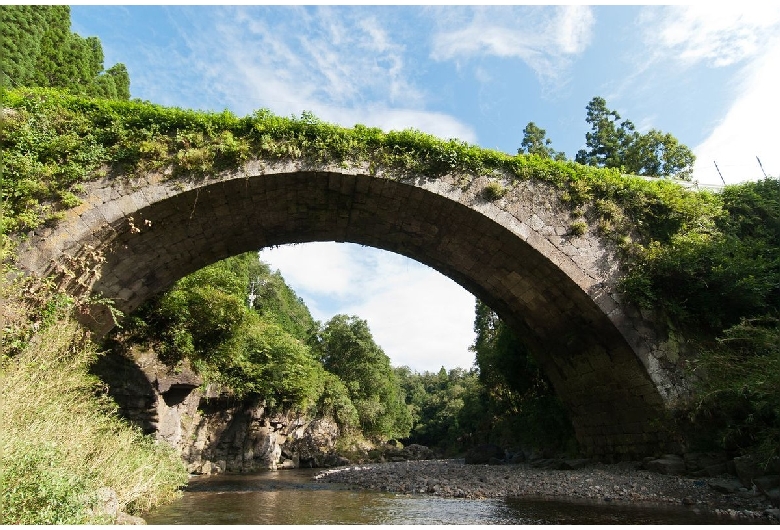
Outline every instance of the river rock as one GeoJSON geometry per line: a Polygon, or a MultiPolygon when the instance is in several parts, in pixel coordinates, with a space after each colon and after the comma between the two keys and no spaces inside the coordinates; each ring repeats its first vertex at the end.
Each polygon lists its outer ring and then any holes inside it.
{"type": "Polygon", "coordinates": [[[128,514],[124,512],[119,512],[116,519],[116,525],[147,525],[146,520],[141,517],[128,514]]]}
{"type": "Polygon", "coordinates": [[[679,475],[684,473],[686,469],[684,459],[677,455],[669,454],[662,457],[662,458],[651,460],[644,464],[648,470],[665,475],[679,475]]]}
{"type": "Polygon", "coordinates": [[[92,509],[94,514],[106,516],[112,520],[116,520],[117,515],[119,512],[119,502],[117,493],[112,489],[108,487],[101,487],[96,492],[94,503],[92,509]]]}
{"type": "Polygon", "coordinates": [[[565,470],[575,470],[582,469],[592,464],[592,461],[589,459],[568,459],[563,461],[558,469],[565,470]]]}
{"type": "Polygon", "coordinates": [[[774,488],[764,492],[764,493],[774,507],[780,507],[780,488],[774,488]]]}
{"type": "Polygon", "coordinates": [[[768,491],[768,490],[780,487],[780,475],[765,475],[763,476],[754,478],[753,483],[757,486],[760,491],[768,491]]]}
{"type": "Polygon", "coordinates": [[[728,468],[727,463],[729,459],[725,452],[708,452],[704,453],[687,453],[682,456],[685,463],[686,472],[693,476],[700,477],[716,477],[728,472],[728,468]]]}
{"type": "Polygon", "coordinates": [[[426,492],[437,496],[463,498],[549,497],[604,502],[624,503],[628,506],[640,502],[695,506],[699,509],[710,509],[739,519],[762,518],[767,522],[777,522],[762,495],[746,495],[750,492],[724,493],[707,486],[705,480],[680,476],[667,476],[638,469],[636,465],[594,463],[579,470],[559,470],[537,469],[528,465],[508,466],[475,466],[451,459],[414,462],[365,464],[343,467],[320,473],[314,480],[352,484],[371,489],[392,492],[426,492]]]}
{"type": "Polygon", "coordinates": [[[466,464],[488,464],[492,458],[503,460],[505,455],[503,450],[498,446],[491,444],[483,444],[470,449],[465,456],[464,460],[466,464]]]}
{"type": "Polygon", "coordinates": [[[765,463],[761,462],[750,456],[742,456],[733,458],[735,473],[746,487],[751,487],[755,478],[767,475],[780,475],[780,458],[774,458],[765,463]]]}
{"type": "Polygon", "coordinates": [[[708,481],[708,485],[716,491],[723,493],[735,493],[739,491],[743,488],[742,484],[738,479],[734,478],[715,478],[708,481]]]}
{"type": "Polygon", "coordinates": [[[435,458],[434,452],[429,448],[425,446],[418,444],[411,444],[403,448],[402,452],[407,458],[409,460],[429,460],[435,458]]]}

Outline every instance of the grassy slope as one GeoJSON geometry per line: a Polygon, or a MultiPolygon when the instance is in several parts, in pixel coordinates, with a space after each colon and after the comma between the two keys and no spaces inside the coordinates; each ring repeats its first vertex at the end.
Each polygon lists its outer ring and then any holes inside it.
{"type": "Polygon", "coordinates": [[[12,280],[6,268],[0,283],[0,298],[2,302],[2,355],[0,359],[0,415],[3,425],[0,434],[0,524],[52,524],[113,523],[115,514],[101,513],[99,499],[114,492],[119,511],[136,513],[171,499],[187,481],[187,475],[179,458],[169,447],[157,443],[115,416],[115,407],[101,391],[97,380],[88,374],[88,366],[97,354],[96,347],[72,317],[75,301],[64,295],[53,293],[40,283],[22,279],[12,280]]]}

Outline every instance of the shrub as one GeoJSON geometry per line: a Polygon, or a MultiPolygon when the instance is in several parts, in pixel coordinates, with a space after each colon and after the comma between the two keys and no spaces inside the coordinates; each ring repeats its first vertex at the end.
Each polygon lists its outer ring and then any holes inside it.
{"type": "Polygon", "coordinates": [[[569,228],[569,233],[574,236],[581,236],[585,234],[587,230],[587,224],[583,221],[576,221],[572,222],[569,228]]]}
{"type": "Polygon", "coordinates": [[[507,189],[501,184],[497,182],[489,182],[485,187],[482,192],[483,199],[490,201],[494,201],[502,198],[507,194],[507,189]]]}

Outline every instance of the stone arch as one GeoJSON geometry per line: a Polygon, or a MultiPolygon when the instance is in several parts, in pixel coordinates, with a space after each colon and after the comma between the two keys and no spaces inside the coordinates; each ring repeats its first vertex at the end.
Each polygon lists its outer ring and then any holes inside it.
{"type": "MultiPolygon", "coordinates": [[[[269,246],[318,241],[352,242],[395,252],[425,264],[446,275],[489,305],[529,341],[535,356],[569,410],[580,444],[593,455],[640,455],[657,450],[665,443],[660,420],[676,396],[677,375],[665,363],[668,345],[654,324],[621,302],[615,288],[619,275],[614,252],[591,231],[570,235],[571,213],[560,201],[554,186],[538,181],[503,181],[509,192],[497,202],[482,198],[487,176],[465,182],[456,174],[433,179],[358,166],[350,168],[294,162],[267,163],[255,160],[238,169],[206,178],[175,179],[158,172],[135,178],[108,178],[90,183],[85,201],[56,226],[32,237],[20,251],[20,265],[39,274],[62,273],[69,268],[71,290],[90,290],[112,300],[126,314],[186,275],[221,258],[269,246]]],[[[98,318],[92,326],[103,333],[113,326],[107,318],[98,318]]]]}

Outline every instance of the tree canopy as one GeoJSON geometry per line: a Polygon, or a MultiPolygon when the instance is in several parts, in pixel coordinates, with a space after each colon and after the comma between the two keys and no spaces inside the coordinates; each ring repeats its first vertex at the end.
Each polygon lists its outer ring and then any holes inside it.
{"type": "Polygon", "coordinates": [[[326,370],[340,378],[348,389],[352,402],[357,410],[363,432],[368,435],[385,434],[395,438],[408,436],[411,426],[411,418],[399,382],[387,356],[375,342],[371,334],[366,321],[354,316],[336,315],[324,325],[317,338],[317,349],[326,370]]]}
{"type": "Polygon", "coordinates": [[[550,158],[556,160],[566,160],[565,153],[554,150],[551,146],[552,141],[546,135],[546,131],[540,128],[533,122],[529,122],[526,126],[523,131],[524,136],[522,141],[521,146],[518,150],[518,154],[530,154],[539,156],[543,158],[550,158]]]}
{"type": "Polygon", "coordinates": [[[96,37],[84,38],[70,31],[71,23],[69,5],[2,5],[0,9],[0,24],[3,34],[0,60],[2,64],[0,82],[3,86],[20,87],[25,86],[54,87],[65,89],[73,93],[96,97],[127,100],[130,96],[130,80],[125,64],[119,63],[104,71],[104,56],[101,41],[96,37]]]}
{"type": "Polygon", "coordinates": [[[635,126],[630,120],[622,119],[618,112],[607,108],[605,99],[595,96],[586,107],[587,112],[586,121],[591,127],[591,131],[586,133],[586,149],[580,149],[575,158],[576,162],[586,165],[619,169],[624,172],[638,175],[656,177],[672,177],[690,180],[695,157],[688,147],[680,143],[673,135],[653,129],[643,135],[637,132],[635,126]]]}

